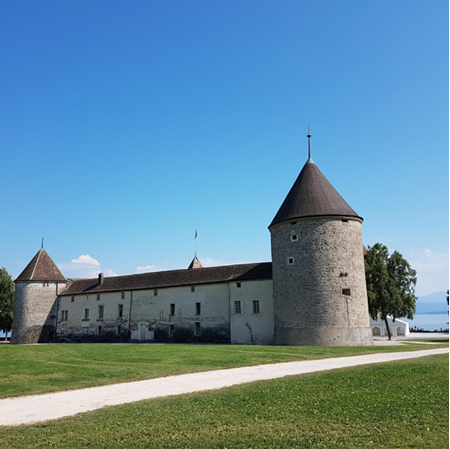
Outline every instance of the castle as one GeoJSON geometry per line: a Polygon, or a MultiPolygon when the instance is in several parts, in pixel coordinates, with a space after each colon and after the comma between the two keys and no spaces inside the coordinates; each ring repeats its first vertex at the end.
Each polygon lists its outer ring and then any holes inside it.
{"type": "Polygon", "coordinates": [[[328,181],[311,158],[309,153],[309,158],[270,225],[272,262],[203,268],[195,256],[188,269],[110,277],[99,276],[94,279],[66,279],[42,247],[16,280],[14,319],[11,343],[20,344],[42,342],[203,342],[275,345],[372,345],[365,279],[361,225],[363,220],[346,202],[328,181]]]}

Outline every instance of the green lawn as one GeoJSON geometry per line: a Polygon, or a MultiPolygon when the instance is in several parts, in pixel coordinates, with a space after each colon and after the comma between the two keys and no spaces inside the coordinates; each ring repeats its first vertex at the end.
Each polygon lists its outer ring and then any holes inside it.
{"type": "Polygon", "coordinates": [[[213,391],[147,401],[104,409],[44,424],[0,429],[0,445],[2,449],[16,448],[21,449],[57,447],[62,448],[211,448],[233,449],[242,448],[406,448],[448,449],[448,355],[437,355],[412,360],[357,367],[260,382],[213,391]]]}
{"type": "Polygon", "coordinates": [[[438,345],[415,344],[400,346],[348,347],[298,347],[276,346],[202,345],[155,345],[73,344],[27,345],[29,346],[0,344],[0,398],[80,388],[193,372],[252,365],[373,353],[437,348],[448,345],[448,341],[438,345]]]}

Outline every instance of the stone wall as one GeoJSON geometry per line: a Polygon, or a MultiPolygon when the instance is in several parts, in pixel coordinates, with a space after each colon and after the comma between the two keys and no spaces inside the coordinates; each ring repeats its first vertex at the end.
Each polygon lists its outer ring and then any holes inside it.
{"type": "Polygon", "coordinates": [[[275,344],[300,345],[351,345],[372,344],[372,338],[370,329],[363,257],[363,247],[360,222],[356,220],[326,219],[313,219],[279,224],[271,229],[275,322],[275,344]]]}
{"type": "Polygon", "coordinates": [[[50,342],[54,341],[57,310],[57,305],[56,300],[58,292],[64,289],[66,283],[56,282],[28,281],[26,282],[17,282],[15,288],[15,293],[14,316],[11,343],[16,344],[41,343],[50,342]]]}

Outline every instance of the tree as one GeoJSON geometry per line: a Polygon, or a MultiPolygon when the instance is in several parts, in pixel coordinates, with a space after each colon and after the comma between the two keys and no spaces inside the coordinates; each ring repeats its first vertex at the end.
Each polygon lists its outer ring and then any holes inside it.
{"type": "Polygon", "coordinates": [[[5,339],[7,339],[7,334],[12,328],[13,317],[14,303],[14,284],[10,276],[5,268],[1,268],[0,271],[0,330],[3,330],[5,333],[5,339]]]}
{"type": "Polygon", "coordinates": [[[397,318],[404,317],[412,320],[416,309],[415,286],[417,282],[416,272],[403,257],[399,252],[395,251],[390,255],[387,247],[377,242],[373,247],[370,247],[365,257],[365,261],[366,281],[369,305],[369,312],[371,317],[376,320],[378,316],[385,322],[388,334],[389,340],[391,340],[391,332],[387,319],[388,315],[392,317],[394,323],[397,318]]]}

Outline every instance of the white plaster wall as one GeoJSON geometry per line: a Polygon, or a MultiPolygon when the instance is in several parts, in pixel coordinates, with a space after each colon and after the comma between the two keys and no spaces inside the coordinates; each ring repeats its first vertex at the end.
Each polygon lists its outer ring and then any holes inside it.
{"type": "Polygon", "coordinates": [[[257,344],[266,345],[273,344],[274,328],[273,289],[273,284],[272,280],[242,281],[240,289],[235,282],[230,283],[231,336],[231,343],[238,344],[257,344]],[[259,300],[259,306],[260,310],[258,314],[253,314],[253,300],[259,300]],[[241,313],[236,315],[234,305],[234,301],[241,301],[241,313]]]}
{"type": "Polygon", "coordinates": [[[148,338],[154,336],[155,341],[206,341],[229,342],[229,309],[228,286],[225,282],[221,284],[194,285],[195,291],[191,292],[191,286],[174,287],[158,289],[156,297],[153,290],[134,291],[131,312],[131,340],[140,340],[139,325],[144,322],[147,326],[147,331],[148,338]],[[200,322],[200,331],[197,338],[194,334],[195,322],[200,322]],[[201,303],[201,315],[196,315],[196,302],[201,303]],[[175,304],[175,316],[170,316],[170,303],[175,304]],[[173,325],[174,332],[173,337],[169,335],[169,325],[173,325]]]}
{"type": "MultiPolygon", "coordinates": [[[[392,317],[387,317],[392,336],[408,336],[410,333],[409,326],[408,322],[397,319],[393,323],[392,317]],[[400,334],[398,333],[400,328],[400,334]]],[[[379,318],[377,320],[373,320],[371,317],[370,322],[370,326],[373,334],[375,328],[379,328],[381,336],[388,336],[386,326],[384,321],[379,318]]]]}
{"type": "Polygon", "coordinates": [[[129,335],[129,319],[131,291],[124,291],[124,300],[120,297],[122,292],[104,293],[99,294],[101,299],[97,300],[97,294],[93,294],[75,295],[73,303],[70,295],[60,297],[60,301],[58,313],[57,336],[63,339],[86,340],[97,339],[97,326],[102,326],[100,338],[115,337],[117,333],[117,326],[121,326],[121,337],[128,339],[129,335]],[[84,308],[89,308],[90,312],[90,316],[89,320],[84,320],[84,308]],[[103,319],[99,319],[99,306],[104,305],[104,310],[103,319]],[[68,311],[68,321],[62,321],[62,310],[68,311]],[[119,304],[123,304],[123,317],[119,318],[118,314],[119,304]]]}

